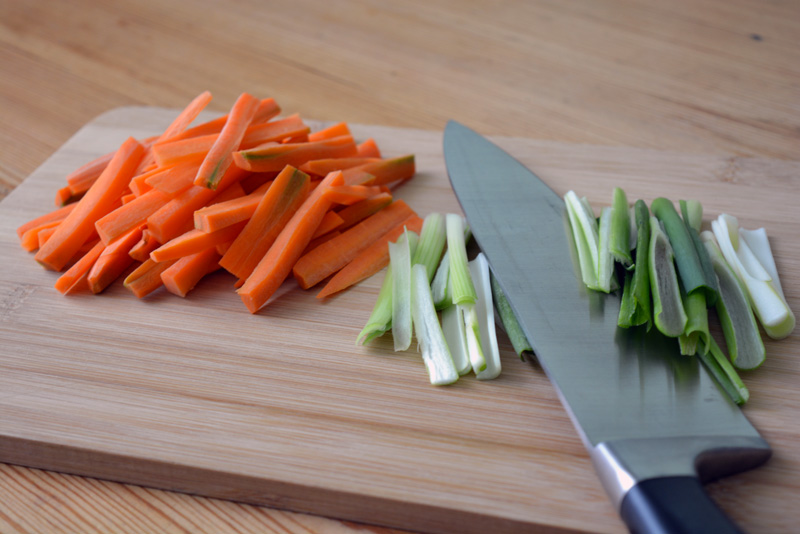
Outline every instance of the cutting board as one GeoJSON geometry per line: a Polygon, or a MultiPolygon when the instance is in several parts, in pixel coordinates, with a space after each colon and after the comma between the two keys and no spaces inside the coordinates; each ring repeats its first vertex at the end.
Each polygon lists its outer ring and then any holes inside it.
{"type": "MultiPolygon", "coordinates": [[[[53,208],[53,197],[68,171],[116,147],[127,135],[140,138],[160,132],[177,113],[172,110],[136,107],[111,110],[84,127],[0,204],[0,340],[0,461],[426,532],[624,532],[594,473],[591,464],[551,385],[535,362],[520,361],[501,333],[503,374],[497,380],[482,382],[469,375],[448,387],[431,387],[417,351],[394,353],[389,335],[367,346],[357,346],[354,339],[368,317],[382,279],[381,273],[325,302],[287,281],[274,303],[252,316],[233,291],[234,278],[222,272],[209,277],[185,299],[161,291],[139,301],[117,283],[100,296],[86,294],[64,297],[53,289],[57,274],[43,270],[17,245],[16,226],[53,208]]],[[[800,312],[800,245],[796,236],[799,162],[548,142],[498,137],[497,142],[533,169],[559,193],[574,189],[598,206],[609,204],[613,186],[623,186],[631,199],[663,197],[702,199],[708,219],[722,212],[739,215],[743,227],[767,227],[790,306],[800,312]]],[[[761,369],[743,375],[753,397],[744,411],[775,449],[774,457],[762,468],[711,484],[711,494],[737,521],[753,532],[786,532],[797,525],[800,470],[800,353],[797,334],[779,342],[767,341],[768,360],[761,369]]],[[[460,210],[446,178],[441,151],[441,132],[352,125],[356,138],[374,137],[387,156],[415,153],[419,174],[395,192],[421,214],[460,210]]]]}

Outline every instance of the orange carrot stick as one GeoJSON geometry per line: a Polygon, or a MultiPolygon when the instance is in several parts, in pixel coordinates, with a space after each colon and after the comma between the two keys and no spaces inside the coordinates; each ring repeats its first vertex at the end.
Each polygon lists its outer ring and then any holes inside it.
{"type": "Polygon", "coordinates": [[[88,286],[95,295],[101,292],[118,278],[135,260],[129,255],[130,251],[141,239],[144,227],[143,225],[132,230],[109,245],[105,246],[101,253],[89,271],[87,278],[88,286]]]}
{"type": "Polygon", "coordinates": [[[380,186],[351,185],[335,186],[328,192],[328,196],[337,204],[351,205],[358,202],[379,194],[383,192],[380,186]]]}
{"type": "Polygon", "coordinates": [[[95,227],[103,243],[108,245],[121,236],[142,225],[148,217],[160,209],[172,199],[172,195],[153,189],[120,207],[104,216],[95,223],[95,227]]]}
{"type": "Polygon", "coordinates": [[[392,202],[393,198],[391,194],[383,192],[358,202],[338,211],[344,222],[338,229],[345,230],[358,223],[387,206],[392,202]]]}
{"type": "Polygon", "coordinates": [[[48,227],[40,229],[37,233],[37,241],[36,248],[41,249],[44,245],[52,236],[59,225],[60,224],[55,224],[51,225],[48,225],[48,227]]]}
{"type": "Polygon", "coordinates": [[[388,243],[396,241],[406,229],[418,233],[422,230],[423,219],[414,214],[394,227],[365,249],[337,272],[333,276],[318,294],[316,298],[324,298],[341,291],[375,274],[389,264],[389,254],[388,243]]]}
{"type": "Polygon", "coordinates": [[[219,269],[219,262],[220,256],[215,247],[209,247],[203,251],[181,258],[161,273],[161,279],[167,291],[184,298],[196,285],[204,276],[219,269]]]}
{"type": "Polygon", "coordinates": [[[314,233],[318,237],[313,237],[301,255],[301,257],[323,243],[343,233],[337,229],[333,230],[323,234],[314,233]]]}
{"type": "Polygon", "coordinates": [[[302,204],[308,195],[309,185],[309,176],[293,167],[287,166],[275,179],[261,200],[244,228],[224,255],[220,261],[221,266],[239,278],[247,278],[272,245],[283,227],[302,204]]]}
{"type": "Polygon", "coordinates": [[[85,285],[88,273],[104,249],[102,242],[99,242],[93,246],[91,250],[84,255],[57,279],[54,287],[63,294],[67,294],[75,291],[81,287],[89,288],[85,285]]]}
{"type": "Polygon", "coordinates": [[[149,259],[150,253],[161,245],[161,244],[145,226],[142,233],[142,236],[139,241],[133,246],[129,252],[129,256],[135,261],[143,262],[149,259]]]}
{"type": "Polygon", "coordinates": [[[163,143],[158,143],[153,146],[153,155],[158,166],[165,166],[184,161],[188,159],[203,158],[207,154],[219,137],[220,133],[213,133],[204,135],[175,140],[163,143]]]}
{"type": "Polygon", "coordinates": [[[152,173],[145,181],[147,185],[153,188],[169,194],[175,195],[187,189],[192,185],[201,163],[202,158],[189,158],[159,172],[152,173]]]}
{"type": "Polygon", "coordinates": [[[334,124],[316,132],[312,132],[308,134],[308,139],[310,142],[326,140],[341,136],[353,136],[348,126],[345,122],[339,122],[341,123],[334,124]]]}
{"type": "Polygon", "coordinates": [[[255,313],[265,305],[270,298],[290,274],[293,266],[306,248],[324,215],[330,209],[331,201],[324,195],[329,187],[342,184],[342,174],[340,170],[328,175],[322,182],[309,196],[284,227],[267,253],[237,292],[251,313],[255,313]]]}
{"type": "Polygon", "coordinates": [[[123,143],[101,175],[86,194],[58,227],[55,233],[37,253],[35,259],[47,268],[60,271],[85,241],[95,230],[94,223],[115,208],[120,198],[124,193],[131,178],[143,155],[144,147],[132,137],[123,143]]]}
{"type": "Polygon", "coordinates": [[[306,289],[316,284],[334,273],[346,265],[371,244],[408,217],[414,214],[413,210],[402,200],[398,200],[390,205],[344,232],[339,236],[324,243],[300,258],[293,267],[293,273],[302,288],[306,289]]]}
{"type": "Polygon", "coordinates": [[[34,218],[19,226],[16,230],[18,236],[21,240],[26,232],[42,225],[43,224],[55,221],[63,221],[69,213],[76,207],[76,203],[67,205],[34,218]]]}
{"type": "Polygon", "coordinates": [[[323,218],[311,239],[315,239],[340,227],[343,222],[343,220],[339,214],[333,211],[328,211],[323,218]]]}
{"type": "Polygon", "coordinates": [[[169,241],[150,253],[150,258],[157,262],[161,262],[174,259],[178,259],[201,251],[210,247],[215,247],[219,244],[233,241],[237,237],[244,227],[247,222],[242,222],[223,228],[214,232],[208,233],[195,229],[189,231],[169,241]]]}
{"type": "Polygon", "coordinates": [[[345,183],[350,184],[356,184],[363,183],[373,177],[372,185],[388,185],[411,178],[415,173],[415,159],[413,155],[409,155],[399,157],[381,160],[345,170],[345,183]]]}
{"type": "Polygon", "coordinates": [[[79,200],[86,193],[83,191],[78,193],[74,193],[70,187],[71,186],[67,185],[57,190],[55,197],[55,205],[58,207],[62,207],[69,204],[73,203],[79,200]]]}
{"type": "Polygon", "coordinates": [[[164,285],[160,275],[173,264],[176,260],[158,263],[148,259],[127,276],[123,284],[128,289],[138,298],[143,298],[164,285]]]}
{"type": "Polygon", "coordinates": [[[303,143],[267,143],[258,147],[233,153],[234,163],[238,166],[249,171],[260,172],[280,170],[287,165],[298,167],[310,160],[345,157],[352,157],[356,155],[355,142],[351,136],[340,136],[335,138],[303,143]]]}
{"type": "Polygon", "coordinates": [[[357,145],[357,152],[360,157],[371,158],[381,158],[381,153],[377,144],[373,138],[369,138],[361,143],[357,145]]]}
{"type": "Polygon", "coordinates": [[[237,223],[247,220],[251,218],[261,200],[270,186],[271,182],[261,185],[251,194],[202,208],[194,212],[194,224],[196,228],[204,232],[212,232],[237,223]]]}
{"type": "Polygon", "coordinates": [[[60,224],[63,219],[60,220],[55,220],[43,223],[38,226],[32,227],[25,231],[25,232],[20,240],[21,247],[28,252],[32,252],[38,249],[46,240],[44,237],[40,239],[40,235],[43,231],[45,234],[54,232],[56,227],[60,224]]]}
{"type": "Polygon", "coordinates": [[[351,157],[347,158],[331,158],[308,161],[300,166],[300,169],[309,174],[320,176],[325,176],[329,173],[338,170],[342,170],[378,161],[378,158],[364,157],[351,157]]]}
{"type": "Polygon", "coordinates": [[[276,142],[284,139],[291,138],[308,134],[310,129],[302,120],[297,113],[283,119],[259,124],[252,124],[248,127],[242,140],[240,147],[243,149],[251,148],[269,142],[276,142]]]}
{"type": "Polygon", "coordinates": [[[73,171],[67,175],[66,180],[67,184],[77,189],[81,189],[88,190],[87,182],[89,186],[97,179],[116,153],[112,151],[97,158],[73,171]]]}
{"type": "Polygon", "coordinates": [[[232,153],[237,150],[247,128],[251,122],[258,108],[260,101],[247,93],[242,93],[232,107],[224,127],[203,161],[195,179],[195,185],[216,189],[233,161],[232,153]]]}

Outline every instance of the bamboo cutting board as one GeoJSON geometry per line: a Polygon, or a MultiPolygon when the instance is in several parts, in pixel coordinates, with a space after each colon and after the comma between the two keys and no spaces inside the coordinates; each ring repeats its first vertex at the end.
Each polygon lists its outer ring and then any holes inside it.
{"type": "MultiPolygon", "coordinates": [[[[257,315],[250,315],[233,290],[233,277],[215,273],[185,299],[161,292],[139,301],[117,283],[102,295],[61,296],[52,287],[57,275],[41,269],[18,245],[15,227],[52,208],[52,199],[66,173],[96,156],[114,149],[127,135],[139,138],[159,132],[175,116],[175,111],[151,108],[120,108],[89,123],[0,204],[0,341],[0,461],[427,532],[624,532],[595,477],[587,455],[547,379],[535,364],[518,360],[501,334],[503,375],[486,383],[467,376],[453,386],[432,388],[417,352],[393,353],[390,336],[363,348],[353,343],[370,312],[383,275],[378,275],[324,303],[287,281],[279,298],[257,315]]],[[[702,199],[708,219],[722,212],[738,215],[744,228],[767,227],[790,306],[800,311],[800,247],[795,233],[799,162],[554,143],[498,137],[497,141],[561,193],[574,189],[597,205],[609,203],[613,186],[623,186],[631,199],[660,197],[702,199]]],[[[743,526],[753,532],[785,532],[797,525],[800,470],[800,363],[797,333],[780,342],[767,341],[768,360],[760,370],[743,375],[752,395],[744,411],[774,448],[774,457],[762,468],[711,484],[711,495],[743,526]]],[[[386,155],[416,154],[419,174],[395,193],[422,214],[460,210],[447,180],[441,153],[441,133],[354,125],[356,138],[374,137],[386,155]]]]}

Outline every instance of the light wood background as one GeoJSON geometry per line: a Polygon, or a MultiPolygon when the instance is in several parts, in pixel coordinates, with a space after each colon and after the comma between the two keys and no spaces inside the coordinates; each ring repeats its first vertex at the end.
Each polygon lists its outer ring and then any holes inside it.
{"type": "MultiPolygon", "coordinates": [[[[533,2],[299,2],[152,0],[93,2],[0,0],[0,186],[5,196],[81,126],[106,110],[125,105],[181,106],[204,88],[213,91],[217,102],[229,103],[242,91],[274,96],[286,110],[318,119],[440,130],[448,118],[456,118],[487,134],[571,142],[790,159],[800,157],[800,3],[734,0],[533,2]]],[[[303,515],[4,465],[0,467],[0,531],[5,532],[332,532],[391,531],[303,515]]]]}

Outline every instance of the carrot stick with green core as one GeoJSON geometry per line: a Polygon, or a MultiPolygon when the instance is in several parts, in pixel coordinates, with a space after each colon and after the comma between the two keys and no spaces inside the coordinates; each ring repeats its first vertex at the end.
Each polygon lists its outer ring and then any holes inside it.
{"type": "Polygon", "coordinates": [[[152,260],[148,259],[127,276],[123,284],[125,288],[129,290],[138,298],[143,298],[163,286],[163,282],[161,278],[162,273],[178,260],[172,260],[159,263],[152,260]]]}
{"type": "Polygon", "coordinates": [[[290,274],[295,263],[306,248],[324,215],[330,209],[331,201],[324,195],[330,186],[341,185],[343,180],[341,170],[329,174],[309,196],[284,227],[267,253],[237,292],[251,313],[255,313],[262,308],[290,274]]]}
{"type": "Polygon", "coordinates": [[[235,164],[241,168],[254,172],[263,172],[280,170],[287,165],[298,167],[310,160],[345,157],[352,157],[356,155],[356,146],[352,136],[339,136],[329,139],[299,143],[267,143],[255,148],[234,152],[233,156],[235,164]]]}
{"type": "Polygon", "coordinates": [[[76,291],[81,288],[89,288],[86,284],[87,276],[90,269],[102,252],[104,247],[102,243],[98,242],[84,255],[57,279],[54,287],[61,293],[65,295],[76,291]]]}
{"type": "Polygon", "coordinates": [[[73,210],[68,215],[45,245],[35,256],[36,261],[49,269],[60,271],[95,230],[95,222],[115,208],[118,203],[143,155],[144,147],[132,137],[123,143],[101,175],[73,210]]]}
{"type": "Polygon", "coordinates": [[[195,185],[216,189],[233,161],[232,152],[237,150],[246,130],[256,113],[259,105],[259,100],[244,92],[237,100],[232,107],[225,125],[204,160],[195,179],[195,185]]]}
{"type": "Polygon", "coordinates": [[[399,223],[415,213],[403,200],[398,200],[335,238],[321,245],[299,259],[293,267],[293,273],[300,286],[304,289],[314,286],[346,265],[377,240],[392,229],[399,223]]]}
{"type": "Polygon", "coordinates": [[[118,278],[135,260],[129,255],[130,251],[141,239],[144,227],[143,225],[132,230],[109,245],[105,246],[103,250],[89,271],[87,279],[88,285],[92,292],[96,294],[101,292],[118,278]]]}
{"type": "Polygon", "coordinates": [[[244,228],[221,259],[220,265],[239,278],[247,278],[271,247],[284,226],[301,206],[308,195],[309,185],[308,175],[288,165],[274,180],[244,228]]]}
{"type": "Polygon", "coordinates": [[[165,288],[170,292],[181,297],[185,297],[197,284],[202,278],[220,268],[219,263],[220,256],[215,247],[209,247],[203,251],[181,258],[161,273],[161,278],[165,288]]]}
{"type": "Polygon", "coordinates": [[[154,189],[121,206],[104,216],[95,223],[95,227],[103,243],[107,245],[111,243],[116,239],[144,223],[148,217],[160,209],[172,199],[172,195],[154,189]]]}
{"type": "Polygon", "coordinates": [[[375,274],[389,264],[389,258],[388,243],[396,241],[403,233],[407,229],[418,234],[422,230],[423,220],[414,213],[370,245],[337,272],[334,275],[318,294],[316,298],[324,298],[339,292],[375,274]]]}

